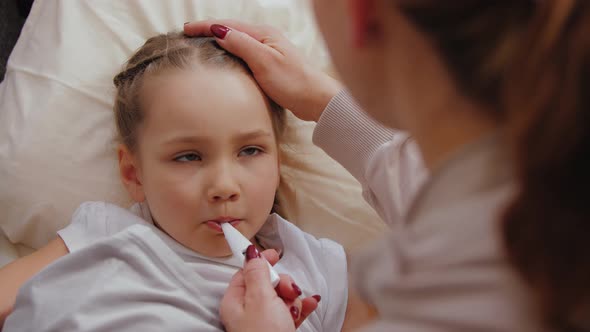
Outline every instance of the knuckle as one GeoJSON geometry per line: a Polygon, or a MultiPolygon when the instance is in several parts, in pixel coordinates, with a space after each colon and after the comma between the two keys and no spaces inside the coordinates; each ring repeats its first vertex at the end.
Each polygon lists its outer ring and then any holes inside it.
{"type": "Polygon", "coordinates": [[[244,270],[245,275],[259,274],[266,270],[266,266],[264,260],[259,258],[256,258],[251,260],[250,259],[249,263],[244,270]]]}
{"type": "Polygon", "coordinates": [[[268,33],[276,33],[278,30],[273,26],[269,24],[261,24],[260,26],[260,30],[265,32],[268,33]]]}

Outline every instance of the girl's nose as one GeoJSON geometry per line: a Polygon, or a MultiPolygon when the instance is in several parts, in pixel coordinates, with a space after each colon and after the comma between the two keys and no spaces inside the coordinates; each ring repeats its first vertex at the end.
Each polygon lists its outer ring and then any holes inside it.
{"type": "Polygon", "coordinates": [[[234,201],[239,199],[240,195],[240,187],[235,175],[232,171],[230,167],[224,166],[226,167],[221,167],[217,170],[216,174],[211,174],[212,178],[211,184],[208,191],[208,195],[209,201],[213,203],[215,202],[234,201]]]}
{"type": "Polygon", "coordinates": [[[236,201],[239,197],[239,193],[231,191],[227,191],[223,192],[219,192],[211,196],[210,200],[213,202],[232,201],[236,201]]]}

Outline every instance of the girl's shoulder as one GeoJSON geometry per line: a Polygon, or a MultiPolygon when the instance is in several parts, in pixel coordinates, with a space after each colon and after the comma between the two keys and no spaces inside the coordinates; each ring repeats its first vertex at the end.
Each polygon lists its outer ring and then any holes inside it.
{"type": "Polygon", "coordinates": [[[309,254],[310,248],[312,252],[320,254],[324,251],[332,251],[345,255],[343,247],[335,241],[325,238],[319,238],[302,230],[295,224],[285,219],[278,214],[272,213],[269,217],[264,225],[257,234],[257,238],[265,248],[271,248],[283,250],[287,249],[294,250],[300,246],[306,254],[309,254]]]}
{"type": "Polygon", "coordinates": [[[87,201],[82,203],[81,203],[74,213],[73,218],[77,216],[101,216],[107,214],[121,215],[125,215],[131,213],[143,219],[145,213],[144,209],[140,203],[135,203],[129,208],[124,208],[116,204],[108,202],[102,201],[87,201]]]}
{"type": "Polygon", "coordinates": [[[58,234],[66,244],[70,252],[74,251],[96,241],[115,234],[133,225],[140,224],[149,224],[142,216],[140,207],[134,206],[130,209],[126,209],[111,203],[100,201],[92,201],[82,203],[73,214],[70,224],[58,232],[58,234]]]}
{"type": "Polygon", "coordinates": [[[89,201],[81,204],[74,213],[71,220],[71,224],[78,223],[87,223],[91,221],[95,223],[99,222],[113,224],[113,225],[120,224],[128,226],[132,224],[142,223],[146,223],[151,217],[140,204],[136,203],[128,209],[124,208],[112,203],[101,201],[89,201]]]}
{"type": "Polygon", "coordinates": [[[342,279],[342,275],[346,276],[347,266],[346,254],[344,248],[335,241],[325,238],[318,238],[302,230],[294,224],[286,220],[277,214],[271,214],[267,222],[259,232],[257,238],[261,245],[266,248],[272,248],[282,253],[282,257],[277,265],[286,270],[283,272],[293,275],[293,273],[300,274],[299,278],[309,278],[316,281],[321,280],[342,279]]]}

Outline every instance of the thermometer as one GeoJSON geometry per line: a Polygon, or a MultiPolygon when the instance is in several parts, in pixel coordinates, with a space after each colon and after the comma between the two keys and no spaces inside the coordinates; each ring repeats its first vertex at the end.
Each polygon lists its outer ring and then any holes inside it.
{"type": "MultiPolygon", "coordinates": [[[[245,262],[245,257],[246,249],[253,244],[228,222],[223,222],[225,223],[221,223],[221,228],[234,256],[238,258],[243,266],[245,262]]],[[[267,262],[270,273],[270,280],[273,288],[279,284],[280,278],[278,274],[271,265],[267,262]]]]}

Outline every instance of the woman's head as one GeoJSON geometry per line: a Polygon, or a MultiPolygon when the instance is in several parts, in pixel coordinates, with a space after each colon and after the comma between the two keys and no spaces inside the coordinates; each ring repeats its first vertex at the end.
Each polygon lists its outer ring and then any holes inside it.
{"type": "Polygon", "coordinates": [[[148,201],[155,222],[168,234],[187,247],[208,256],[225,256],[231,253],[216,221],[237,220],[236,227],[246,236],[253,237],[265,221],[273,205],[275,193],[279,183],[279,152],[277,143],[282,127],[282,112],[261,91],[243,62],[224,51],[211,38],[188,38],[177,32],[150,38],[130,59],[121,73],[114,78],[117,89],[115,104],[115,116],[120,137],[119,162],[123,182],[135,201],[148,201]]]}
{"type": "Polygon", "coordinates": [[[544,315],[551,324],[564,327],[577,315],[590,315],[590,292],[586,284],[590,277],[590,208],[587,191],[590,186],[590,99],[587,91],[590,79],[590,2],[583,0],[513,0],[491,1],[456,0],[391,0],[353,1],[347,16],[343,0],[315,0],[316,12],[336,64],[347,84],[372,115],[385,124],[411,127],[420,115],[425,115],[420,122],[435,121],[430,128],[439,131],[437,113],[443,114],[452,125],[455,120],[455,132],[465,131],[458,106],[437,98],[444,92],[472,103],[473,116],[487,119],[507,132],[506,140],[514,153],[514,166],[519,182],[519,192],[504,216],[502,226],[507,253],[513,265],[539,296],[544,315]]]}

